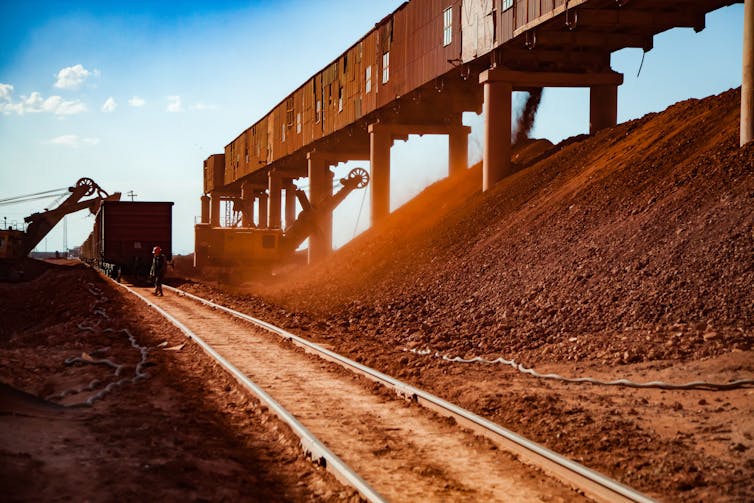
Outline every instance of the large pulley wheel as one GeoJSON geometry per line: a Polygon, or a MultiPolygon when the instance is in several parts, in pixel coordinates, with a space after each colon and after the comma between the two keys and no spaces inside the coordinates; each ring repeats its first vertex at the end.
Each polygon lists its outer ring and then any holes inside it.
{"type": "Polygon", "coordinates": [[[365,187],[369,184],[370,178],[368,172],[363,168],[354,168],[348,173],[347,178],[349,181],[353,181],[358,180],[355,187],[360,189],[365,187]]]}
{"type": "Polygon", "coordinates": [[[92,195],[96,191],[100,197],[107,197],[107,193],[100,188],[99,185],[90,178],[86,177],[79,179],[76,183],[76,188],[86,188],[86,192],[81,197],[92,195]]]}

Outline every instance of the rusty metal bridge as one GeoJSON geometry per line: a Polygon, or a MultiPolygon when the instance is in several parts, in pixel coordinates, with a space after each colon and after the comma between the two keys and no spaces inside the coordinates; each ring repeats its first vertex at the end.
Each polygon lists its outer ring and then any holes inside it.
{"type": "MultiPolygon", "coordinates": [[[[484,112],[483,190],[487,190],[511,172],[511,92],[546,87],[588,87],[590,91],[590,134],[617,123],[617,91],[624,77],[610,68],[611,52],[630,47],[651,51],[654,35],[678,26],[704,30],[706,13],[741,1],[731,0],[410,0],[377,23],[373,29],[226,146],[224,153],[210,156],[204,163],[203,225],[220,226],[220,201],[235,201],[249,226],[276,230],[295,219],[295,179],[308,176],[312,206],[332,196],[332,166],[340,162],[361,160],[371,162],[371,221],[377,222],[389,215],[390,149],[395,139],[405,139],[411,134],[448,134],[450,176],[468,167],[468,127],[462,124],[463,112],[484,112]]],[[[746,134],[751,138],[752,20],[753,0],[746,0],[744,40],[744,80],[742,96],[742,145],[746,134]]],[[[311,261],[330,253],[332,240],[332,212],[319,217],[320,231],[310,237],[309,257],[311,261]]]]}

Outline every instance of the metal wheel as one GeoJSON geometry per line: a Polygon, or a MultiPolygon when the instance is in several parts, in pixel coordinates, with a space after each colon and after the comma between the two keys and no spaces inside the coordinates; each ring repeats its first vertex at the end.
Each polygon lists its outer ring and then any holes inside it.
{"type": "Polygon", "coordinates": [[[368,172],[363,168],[353,168],[348,174],[347,178],[350,180],[359,179],[356,188],[363,188],[369,184],[370,178],[368,172]]]}
{"type": "Polygon", "coordinates": [[[83,196],[87,196],[93,194],[95,190],[99,189],[99,186],[90,178],[80,178],[76,183],[76,187],[88,187],[83,196]]]}
{"type": "Polygon", "coordinates": [[[98,197],[104,198],[108,196],[107,192],[106,192],[95,182],[91,178],[85,177],[78,180],[75,187],[86,187],[87,189],[82,197],[92,195],[96,190],[98,197]]]}

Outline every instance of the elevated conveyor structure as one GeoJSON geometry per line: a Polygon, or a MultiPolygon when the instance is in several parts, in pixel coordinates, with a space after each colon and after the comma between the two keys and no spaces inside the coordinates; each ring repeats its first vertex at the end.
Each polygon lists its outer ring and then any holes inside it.
{"type": "MultiPolygon", "coordinates": [[[[731,0],[409,0],[379,22],[374,28],[232,141],[222,153],[210,156],[204,163],[204,195],[202,199],[202,226],[220,227],[220,201],[239,201],[241,227],[277,229],[295,220],[295,179],[309,178],[311,203],[315,205],[333,195],[331,166],[348,161],[370,161],[372,220],[374,224],[389,215],[390,149],[395,139],[406,139],[411,134],[446,134],[449,138],[449,175],[468,167],[468,128],[462,124],[462,112],[485,112],[483,187],[484,191],[511,173],[511,92],[546,87],[588,87],[590,91],[590,133],[612,126],[617,122],[617,90],[624,78],[610,68],[610,53],[628,47],[652,50],[654,35],[677,26],[702,31],[707,13],[741,1],[731,0]]],[[[320,219],[320,224],[331,228],[311,237],[310,246],[325,255],[331,248],[332,215],[320,219]]]]}

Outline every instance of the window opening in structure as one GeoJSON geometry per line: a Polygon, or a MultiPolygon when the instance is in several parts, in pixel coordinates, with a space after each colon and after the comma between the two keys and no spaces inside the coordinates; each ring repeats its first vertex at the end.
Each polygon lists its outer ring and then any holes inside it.
{"type": "Polygon", "coordinates": [[[452,7],[449,7],[443,11],[443,46],[447,46],[451,44],[452,40],[452,7]]]}
{"type": "Polygon", "coordinates": [[[298,134],[300,134],[302,130],[302,125],[301,114],[302,113],[298,112],[296,118],[296,129],[298,134]]]}
{"type": "Polygon", "coordinates": [[[503,0],[502,6],[502,10],[504,11],[511,8],[513,5],[513,0],[503,0]]]}
{"type": "Polygon", "coordinates": [[[338,90],[338,111],[342,113],[343,107],[343,88],[341,85],[338,90]]]}
{"type": "Polygon", "coordinates": [[[285,137],[286,130],[286,126],[287,125],[283,124],[281,126],[281,139],[283,143],[286,141],[286,135],[285,137]]]}
{"type": "Polygon", "coordinates": [[[372,83],[372,66],[368,65],[365,70],[365,93],[369,93],[371,91],[372,83]]]}
{"type": "Polygon", "coordinates": [[[286,101],[286,123],[288,127],[293,127],[294,111],[294,97],[289,97],[286,101]]]}
{"type": "Polygon", "coordinates": [[[316,123],[319,123],[321,120],[322,105],[321,100],[317,100],[316,105],[316,123]]]}
{"type": "Polygon", "coordinates": [[[389,51],[383,54],[382,61],[382,83],[384,84],[389,81],[389,73],[390,55],[389,51]]]}

